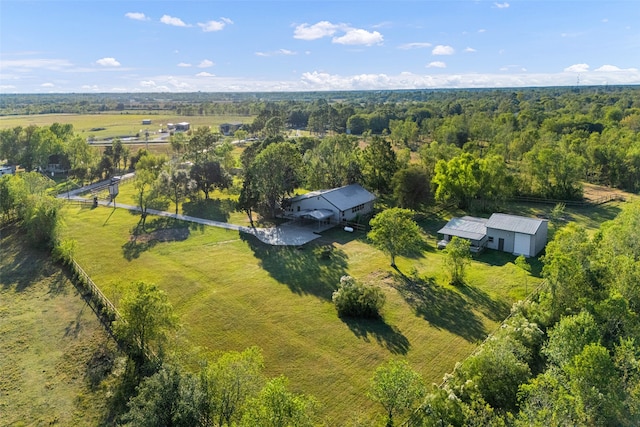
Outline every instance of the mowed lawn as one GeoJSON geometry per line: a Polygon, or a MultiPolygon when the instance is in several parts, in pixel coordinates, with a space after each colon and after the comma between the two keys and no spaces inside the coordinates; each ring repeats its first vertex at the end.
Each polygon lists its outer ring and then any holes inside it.
{"type": "Polygon", "coordinates": [[[322,404],[322,413],[331,425],[342,424],[358,413],[371,418],[381,410],[365,396],[376,366],[392,358],[403,357],[430,383],[437,382],[476,347],[508,314],[512,301],[525,296],[525,286],[530,291],[541,279],[526,275],[513,264],[513,256],[489,251],[470,265],[468,286],[458,289],[446,285],[442,253],[433,249],[435,238],[430,238],[429,248],[422,257],[413,259],[400,258],[397,262],[402,275],[390,268],[388,258],[368,244],[362,233],[349,234],[337,228],[324,234],[321,240],[301,248],[268,246],[251,237],[227,230],[181,224],[149,217],[150,227],[189,227],[176,241],[132,241],[131,233],[140,218],[124,210],[101,207],[94,209],[69,204],[64,210],[67,225],[63,236],[77,241],[77,260],[109,297],[117,302],[124,289],[137,279],[155,283],[167,292],[184,326],[184,332],[191,345],[212,351],[240,350],[257,344],[263,351],[268,376],[287,375],[293,390],[315,396],[322,404]],[[387,298],[382,321],[340,320],[331,302],[331,294],[344,273],[383,288],[387,298]],[[316,249],[323,245],[333,245],[331,257],[325,260],[316,249]],[[419,276],[420,280],[411,280],[407,276],[419,276]]]}

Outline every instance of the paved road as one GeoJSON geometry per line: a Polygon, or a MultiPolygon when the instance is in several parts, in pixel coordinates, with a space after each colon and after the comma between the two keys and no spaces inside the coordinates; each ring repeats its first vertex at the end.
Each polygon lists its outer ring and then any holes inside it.
{"type": "MultiPolygon", "coordinates": [[[[233,230],[253,235],[263,242],[271,245],[290,246],[297,246],[305,244],[322,236],[307,228],[288,223],[276,227],[268,228],[254,228],[233,224],[163,211],[148,209],[148,214],[165,217],[174,218],[199,224],[233,230]]],[[[90,201],[92,200],[81,196],[79,194],[84,193],[96,188],[101,188],[110,183],[110,179],[65,193],[60,194],[58,198],[83,201],[90,201]]],[[[140,207],[123,204],[116,202],[115,208],[127,209],[127,210],[140,212],[140,207]]],[[[102,206],[115,206],[112,202],[105,200],[99,200],[98,204],[102,206]]]]}

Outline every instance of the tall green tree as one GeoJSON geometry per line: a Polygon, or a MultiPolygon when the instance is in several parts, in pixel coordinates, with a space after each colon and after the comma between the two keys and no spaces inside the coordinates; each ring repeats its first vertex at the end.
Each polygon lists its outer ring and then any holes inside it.
{"type": "Polygon", "coordinates": [[[381,194],[387,193],[391,188],[392,179],[399,167],[396,154],[388,140],[379,136],[375,136],[367,147],[363,150],[362,157],[362,171],[365,183],[369,188],[374,190],[381,194]]]}
{"type": "Polygon", "coordinates": [[[410,411],[418,403],[425,393],[425,387],[421,376],[411,368],[406,360],[391,360],[377,368],[372,379],[368,395],[373,400],[381,404],[385,410],[386,416],[386,427],[392,427],[395,423],[395,419],[410,411]]]}
{"type": "Polygon", "coordinates": [[[202,426],[198,404],[201,399],[196,379],[191,375],[182,372],[178,367],[165,365],[156,373],[143,379],[137,388],[137,394],[130,399],[128,403],[129,411],[123,416],[124,426],[137,427],[157,427],[161,426],[182,427],[202,426]]]}
{"type": "Polygon", "coordinates": [[[258,394],[247,402],[246,409],[239,426],[248,427],[258,426],[269,427],[286,427],[293,426],[302,427],[315,425],[317,403],[313,398],[291,392],[287,388],[287,379],[281,376],[269,381],[258,394]]]}
{"type": "Polygon", "coordinates": [[[205,195],[205,199],[209,199],[210,192],[216,189],[224,189],[229,187],[232,181],[231,177],[217,160],[209,160],[196,163],[191,167],[189,174],[192,181],[193,180],[198,189],[202,191],[205,195]]]}
{"type": "Polygon", "coordinates": [[[459,208],[464,209],[469,207],[471,202],[478,193],[481,185],[478,179],[479,173],[479,162],[469,153],[464,153],[459,156],[452,158],[450,161],[440,160],[436,163],[434,176],[432,180],[436,187],[435,196],[437,200],[444,203],[449,202],[456,202],[459,208]]]}
{"type": "Polygon", "coordinates": [[[205,367],[202,374],[203,394],[205,399],[208,417],[213,425],[222,426],[229,426],[236,425],[241,420],[245,403],[250,399],[254,398],[263,386],[265,380],[263,375],[264,363],[260,348],[252,347],[240,352],[226,352],[215,362],[205,367]]]}
{"type": "Polygon", "coordinates": [[[450,283],[454,285],[463,285],[465,282],[465,278],[466,268],[470,262],[471,258],[470,245],[470,240],[465,239],[454,236],[448,243],[445,250],[445,265],[448,271],[450,279],[450,283]]]}
{"type": "Polygon", "coordinates": [[[593,247],[584,229],[571,222],[556,233],[553,240],[547,244],[544,259],[543,274],[549,286],[549,298],[542,299],[544,305],[550,304],[549,313],[553,319],[558,319],[561,314],[577,313],[585,306],[586,301],[595,299],[597,290],[589,275],[590,265],[589,255],[592,253],[593,247]]]}
{"type": "Polygon", "coordinates": [[[390,256],[391,266],[396,268],[395,260],[397,255],[411,255],[421,251],[424,242],[420,228],[417,223],[413,220],[413,212],[407,209],[397,208],[391,208],[378,213],[370,222],[371,230],[367,235],[373,245],[390,256]]]}
{"type": "Polygon", "coordinates": [[[114,330],[117,337],[126,346],[128,354],[140,370],[154,355],[160,356],[171,336],[178,326],[178,320],[166,293],[153,284],[139,281],[131,284],[119,303],[119,311],[123,318],[115,323],[114,330]]]}
{"type": "Polygon", "coordinates": [[[177,215],[179,211],[179,204],[185,200],[189,194],[193,193],[196,187],[196,182],[189,178],[189,173],[183,169],[176,169],[171,171],[162,171],[159,176],[159,185],[161,189],[171,200],[175,205],[175,214],[177,215]]]}
{"type": "Polygon", "coordinates": [[[249,199],[259,201],[255,208],[263,215],[270,217],[275,217],[285,197],[291,195],[301,182],[302,158],[294,145],[287,142],[270,144],[256,155],[249,167],[248,173],[251,178],[251,194],[256,196],[249,199]]]}
{"type": "Polygon", "coordinates": [[[392,182],[393,186],[393,193],[397,203],[400,207],[410,209],[417,209],[423,205],[428,201],[430,194],[430,182],[429,177],[425,170],[420,165],[410,165],[409,167],[400,169],[394,174],[392,182]]]}
{"type": "Polygon", "coordinates": [[[144,230],[149,209],[155,208],[160,209],[166,207],[168,203],[166,203],[165,198],[158,179],[164,165],[167,161],[166,157],[146,154],[140,157],[136,164],[136,174],[134,182],[134,187],[137,192],[136,196],[141,213],[140,227],[144,230]]]}
{"type": "Polygon", "coordinates": [[[303,159],[306,167],[306,182],[309,189],[325,189],[338,187],[358,182],[361,174],[358,155],[360,151],[358,147],[358,143],[355,138],[344,135],[323,138],[318,146],[305,152],[303,159]]]}

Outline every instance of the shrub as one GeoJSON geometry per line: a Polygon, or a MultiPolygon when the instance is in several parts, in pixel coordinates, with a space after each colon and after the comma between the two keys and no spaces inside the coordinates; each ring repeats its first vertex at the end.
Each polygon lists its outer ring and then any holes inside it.
{"type": "Polygon", "coordinates": [[[342,276],[338,289],[333,294],[332,298],[339,316],[344,317],[376,318],[380,316],[380,311],[385,303],[385,296],[379,288],[358,283],[355,279],[350,276],[342,276]]]}

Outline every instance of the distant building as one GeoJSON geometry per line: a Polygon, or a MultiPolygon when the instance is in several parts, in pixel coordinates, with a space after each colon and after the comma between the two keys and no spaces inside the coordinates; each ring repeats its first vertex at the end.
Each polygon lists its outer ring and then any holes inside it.
{"type": "Polygon", "coordinates": [[[152,124],[152,120],[150,119],[143,119],[142,121],[142,125],[150,125],[152,124]]]}
{"type": "Polygon", "coordinates": [[[229,136],[233,135],[236,131],[241,129],[244,125],[243,123],[224,123],[219,126],[220,133],[224,135],[225,136],[229,136]]]}
{"type": "Polygon", "coordinates": [[[190,123],[186,122],[183,122],[175,124],[175,131],[189,131],[190,129],[190,123]]]}
{"type": "Polygon", "coordinates": [[[68,165],[68,160],[64,155],[60,154],[55,154],[48,157],[47,167],[45,169],[46,172],[54,174],[59,173],[64,173],[68,171],[65,165],[68,165]]]}
{"type": "Polygon", "coordinates": [[[285,216],[291,218],[299,218],[316,220],[322,223],[341,223],[355,220],[357,217],[371,213],[376,196],[371,193],[358,184],[353,184],[333,189],[315,191],[291,198],[287,200],[285,211],[285,216]]]}
{"type": "Polygon", "coordinates": [[[547,244],[548,220],[497,213],[493,213],[489,219],[472,217],[452,218],[438,233],[445,237],[438,244],[438,248],[444,248],[454,235],[455,236],[469,240],[471,244],[471,251],[478,252],[487,248],[529,257],[538,255],[547,244]]]}

